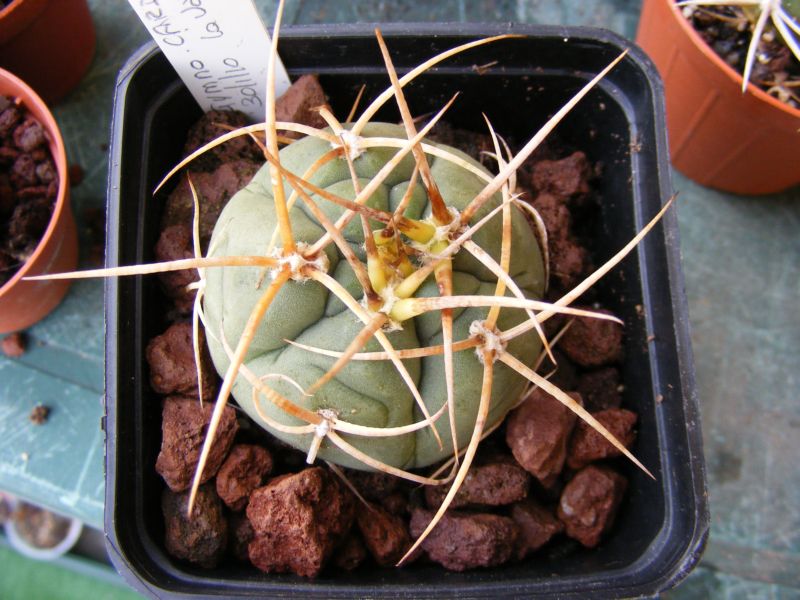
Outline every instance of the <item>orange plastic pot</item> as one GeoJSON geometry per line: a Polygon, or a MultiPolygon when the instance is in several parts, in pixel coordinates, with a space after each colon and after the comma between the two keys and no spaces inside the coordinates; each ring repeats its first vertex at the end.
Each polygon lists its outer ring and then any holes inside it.
{"type": "Polygon", "coordinates": [[[75,87],[91,63],[95,47],[95,31],[86,0],[13,0],[9,5],[0,11],[0,67],[10,71],[25,81],[43,98],[51,104],[59,100],[75,87]]]}
{"type": "Polygon", "coordinates": [[[75,270],[77,262],[78,248],[75,224],[69,201],[69,187],[67,163],[64,145],[57,124],[44,102],[33,90],[17,77],[0,68],[0,94],[20,99],[25,108],[40,122],[47,132],[51,153],[58,172],[60,184],[51,219],[43,236],[30,258],[0,290],[0,333],[21,330],[40,320],[55,308],[65,295],[69,286],[69,281],[25,281],[26,276],[75,270]]]}
{"type": "Polygon", "coordinates": [[[644,0],[636,41],[653,59],[664,81],[671,160],[674,166],[688,177],[704,185],[735,193],[753,195],[777,192],[800,183],[800,111],[775,99],[750,83],[745,94],[741,93],[742,77],[711,49],[683,16],[673,0],[644,0]]]}

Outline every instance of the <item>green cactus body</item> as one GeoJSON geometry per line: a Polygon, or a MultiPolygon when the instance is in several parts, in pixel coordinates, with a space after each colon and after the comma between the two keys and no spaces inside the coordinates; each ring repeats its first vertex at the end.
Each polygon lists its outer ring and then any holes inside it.
{"type": "MultiPolygon", "coordinates": [[[[284,378],[289,378],[307,390],[336,360],[286,343],[285,339],[342,352],[364,326],[339,299],[315,281],[291,281],[282,287],[261,323],[243,364],[258,377],[280,374],[264,382],[294,402],[314,411],[332,409],[340,420],[371,427],[392,427],[410,424],[423,418],[411,393],[390,361],[353,361],[312,396],[302,394],[284,378]]],[[[258,298],[263,294],[265,274],[261,268],[227,267],[208,270],[204,306],[209,330],[208,343],[217,370],[223,374],[230,363],[221,339],[234,348],[258,298]]],[[[249,185],[233,196],[217,222],[210,246],[210,256],[265,255],[277,223],[268,166],[263,167],[249,185]]],[[[441,450],[429,427],[395,437],[344,436],[349,443],[375,459],[400,468],[424,467],[452,455],[452,442],[447,412],[435,424],[445,446],[441,450]]],[[[536,238],[523,212],[512,206],[512,237],[510,274],[528,298],[541,298],[544,288],[544,265],[536,238]]],[[[483,369],[473,349],[454,353],[455,397],[458,444],[463,447],[470,439],[477,414],[483,369]]],[[[462,210],[485,185],[484,180],[444,159],[429,156],[431,172],[447,205],[462,210]]],[[[440,355],[403,361],[432,414],[447,401],[443,359],[440,355]]],[[[463,249],[453,259],[453,294],[494,295],[497,277],[463,249]]],[[[402,329],[387,334],[396,350],[442,344],[440,312],[434,311],[402,323],[402,329]]],[[[487,427],[503,418],[522,392],[527,381],[498,361],[495,366],[491,407],[487,427]]],[[[366,203],[373,207],[392,212],[405,194],[415,163],[409,154],[366,203]]],[[[280,151],[282,166],[301,177],[313,162],[332,148],[328,142],[307,136],[280,151]]],[[[232,391],[238,403],[255,421],[292,446],[307,451],[314,435],[291,435],[272,430],[255,409],[251,384],[239,373],[232,391]]],[[[309,181],[350,200],[356,197],[346,161],[339,158],[322,167],[309,181]]],[[[330,274],[360,302],[364,294],[349,265],[332,243],[326,249],[330,274]]],[[[296,241],[313,243],[326,232],[298,200],[289,213],[296,241]]],[[[368,149],[353,162],[363,187],[398,150],[390,148],[368,149]]],[[[502,218],[498,215],[472,238],[499,262],[502,218]]],[[[529,365],[540,350],[539,337],[533,332],[514,338],[506,349],[529,365]]],[[[488,309],[454,309],[454,341],[466,339],[471,322],[485,319],[488,309]]],[[[324,440],[317,456],[348,467],[369,468],[324,440]]],[[[359,220],[354,218],[342,233],[361,260],[365,260],[363,232],[359,220]]],[[[405,215],[411,218],[426,218],[429,208],[424,187],[418,184],[405,215]]],[[[364,128],[362,137],[405,137],[404,130],[396,125],[373,123],[364,128]]],[[[258,409],[287,426],[302,424],[261,396],[258,409]]],[[[502,309],[497,325],[503,331],[528,318],[522,310],[502,309]]],[[[344,210],[316,196],[317,205],[334,221],[344,210]]],[[[431,276],[414,295],[421,297],[439,295],[436,283],[431,276]]],[[[501,201],[498,193],[472,218],[474,223],[501,201]]],[[[362,351],[382,351],[380,345],[372,338],[362,351]]],[[[447,148],[473,164],[477,163],[458,151],[447,148]]],[[[373,230],[383,226],[373,221],[373,230]]]]}

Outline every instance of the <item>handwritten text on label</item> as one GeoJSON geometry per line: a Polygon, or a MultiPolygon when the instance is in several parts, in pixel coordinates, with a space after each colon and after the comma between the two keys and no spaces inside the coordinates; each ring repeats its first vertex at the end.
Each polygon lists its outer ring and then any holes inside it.
{"type": "MultiPolygon", "coordinates": [[[[256,121],[263,121],[270,39],[251,0],[129,0],[129,2],[195,98],[204,110],[240,110],[256,121]]],[[[279,96],[287,89],[290,83],[283,65],[278,61],[276,68],[276,91],[279,96]]]]}

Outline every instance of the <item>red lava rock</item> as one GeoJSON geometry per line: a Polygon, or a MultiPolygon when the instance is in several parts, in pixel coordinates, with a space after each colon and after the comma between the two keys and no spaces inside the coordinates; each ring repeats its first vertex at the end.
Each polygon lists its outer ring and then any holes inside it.
{"type": "Polygon", "coordinates": [[[583,373],[578,377],[577,390],[584,399],[585,408],[590,412],[595,412],[611,408],[619,408],[622,402],[622,395],[620,374],[618,369],[614,367],[606,367],[583,373]]]}
{"type": "Polygon", "coordinates": [[[568,208],[563,200],[547,192],[538,194],[532,203],[546,225],[548,236],[548,245],[551,279],[563,288],[571,288],[579,282],[582,275],[588,270],[589,262],[588,254],[585,248],[574,239],[572,231],[572,219],[568,208]]]}
{"type": "Polygon", "coordinates": [[[346,476],[348,480],[359,493],[363,497],[367,500],[375,502],[380,502],[389,495],[399,490],[401,483],[398,478],[381,472],[376,472],[360,471],[351,469],[346,471],[346,476]]]}
{"type": "MultiPolygon", "coordinates": [[[[545,356],[541,366],[538,370],[538,373],[547,374],[555,370],[549,381],[558,387],[563,390],[573,390],[576,388],[578,377],[576,369],[573,363],[561,352],[557,348],[553,348],[553,354],[556,361],[555,366],[548,356],[545,356]]],[[[549,323],[556,319],[550,319],[545,323],[549,323]]]]}
{"type": "Polygon", "coordinates": [[[537,211],[544,222],[548,233],[548,241],[559,239],[568,239],[571,235],[572,223],[572,219],[568,208],[563,201],[551,194],[545,193],[540,193],[533,199],[532,204],[537,211]]]}
{"type": "Polygon", "coordinates": [[[44,196],[20,202],[15,207],[9,220],[8,231],[7,247],[11,253],[21,260],[27,260],[28,256],[33,252],[49,223],[52,212],[53,202],[44,196]]]}
{"type": "MultiPolygon", "coordinates": [[[[194,258],[192,231],[188,224],[168,226],[162,230],[155,249],[156,261],[163,262],[194,258]]],[[[165,293],[174,303],[179,312],[185,314],[190,312],[193,307],[196,291],[186,287],[200,279],[196,269],[186,269],[184,270],[160,273],[159,278],[165,293]]]]}
{"type": "Polygon", "coordinates": [[[22,109],[14,104],[5,96],[0,96],[6,106],[0,113],[0,138],[5,138],[11,134],[12,134],[14,128],[22,117],[23,112],[22,109]]]}
{"type": "Polygon", "coordinates": [[[18,189],[17,194],[18,200],[37,199],[47,199],[49,192],[49,186],[43,185],[34,185],[18,189]]]}
{"type": "MultiPolygon", "coordinates": [[[[519,532],[518,526],[510,518],[492,514],[474,514],[451,511],[445,514],[427,538],[422,542],[422,547],[430,559],[450,570],[461,571],[478,567],[490,567],[502,564],[512,557],[519,532]]],[[[436,513],[419,508],[412,511],[410,527],[412,536],[419,537],[436,513]]]]}
{"type": "MultiPolygon", "coordinates": [[[[172,491],[179,492],[189,488],[193,479],[215,403],[205,402],[202,409],[198,400],[175,396],[164,399],[162,414],[162,440],[161,449],[156,462],[156,470],[163,478],[172,491]]],[[[215,436],[201,480],[203,484],[216,474],[231,448],[238,426],[234,409],[226,405],[215,436]]]]}
{"type": "Polygon", "coordinates": [[[36,163],[29,153],[20,153],[12,165],[10,176],[11,184],[17,188],[22,188],[32,186],[37,183],[36,170],[36,163]]]}
{"type": "Polygon", "coordinates": [[[406,513],[408,509],[408,498],[403,494],[398,492],[394,492],[380,499],[381,506],[394,515],[402,515],[406,513]]]}
{"type": "MultiPolygon", "coordinates": [[[[150,380],[152,388],[159,394],[176,394],[188,397],[199,397],[198,379],[192,340],[192,327],[190,323],[181,322],[171,325],[164,333],[151,339],[146,349],[146,358],[150,368],[150,380]]],[[[200,342],[203,379],[203,399],[213,399],[217,382],[217,375],[207,351],[204,341],[201,336],[200,342]]]]}
{"type": "Polygon", "coordinates": [[[336,549],[332,558],[333,565],[339,569],[347,571],[351,571],[358,567],[367,557],[367,551],[361,538],[352,531],[336,549]]]}
{"type": "Polygon", "coordinates": [[[13,164],[20,153],[16,148],[8,146],[4,146],[0,145],[0,163],[3,167],[7,168],[13,164]]]}
{"type": "MultiPolygon", "coordinates": [[[[190,128],[184,148],[184,155],[188,155],[203,146],[230,131],[250,124],[248,117],[240,111],[208,111],[190,128]]],[[[243,160],[254,162],[263,161],[263,157],[254,141],[247,136],[239,136],[211,149],[192,161],[191,166],[192,171],[212,171],[223,164],[243,160]]]]}
{"type": "MultiPolygon", "coordinates": [[[[603,436],[584,421],[580,421],[577,426],[570,441],[567,463],[570,468],[579,469],[589,463],[602,459],[620,456],[621,452],[610,443],[603,436]]],[[[633,428],[637,421],[636,413],[623,409],[615,408],[593,413],[594,417],[628,449],[635,442],[636,434],[633,428]]]]}
{"type": "Polygon", "coordinates": [[[48,183],[47,188],[46,197],[53,200],[57,197],[59,186],[58,180],[54,180],[48,183]]]}
{"type": "Polygon", "coordinates": [[[29,420],[35,425],[43,425],[48,420],[51,409],[50,407],[41,404],[34,407],[29,415],[29,420]]]}
{"type": "Polygon", "coordinates": [[[248,547],[255,535],[252,526],[246,516],[243,512],[234,512],[229,515],[228,521],[229,537],[229,550],[237,560],[244,562],[249,562],[248,547]]]}
{"type": "Polygon", "coordinates": [[[583,274],[589,270],[590,261],[586,248],[571,238],[556,239],[549,243],[550,273],[551,279],[563,289],[570,289],[576,286],[581,281],[583,274]]]}
{"type": "Polygon", "coordinates": [[[368,509],[357,510],[356,519],[366,547],[377,563],[382,566],[391,566],[397,563],[411,546],[411,541],[405,520],[391,513],[379,506],[371,504],[368,509]]]}
{"type": "MultiPolygon", "coordinates": [[[[518,463],[540,481],[545,488],[550,488],[555,482],[562,470],[566,458],[568,441],[576,420],[575,414],[556,399],[539,389],[535,389],[520,406],[510,413],[506,427],[506,441],[518,463]]],[[[574,393],[568,394],[580,402],[580,397],[574,393]]]]}
{"type": "MultiPolygon", "coordinates": [[[[450,506],[454,508],[475,504],[489,506],[500,506],[514,503],[527,497],[530,484],[530,477],[526,471],[511,460],[507,462],[500,462],[471,467],[464,481],[450,506]]],[[[425,499],[429,508],[438,508],[449,490],[449,485],[425,486],[425,499]]]]}
{"type": "Polygon", "coordinates": [[[31,117],[27,117],[20,125],[15,128],[13,135],[13,139],[16,146],[24,152],[29,152],[46,143],[46,138],[44,129],[38,121],[31,117]]]}
{"type": "Polygon", "coordinates": [[[519,527],[520,533],[517,539],[516,550],[516,557],[521,560],[547,543],[556,535],[564,530],[564,526],[552,512],[531,499],[512,505],[510,516],[519,527]]]}
{"type": "Polygon", "coordinates": [[[34,161],[38,164],[45,160],[48,156],[48,150],[43,146],[34,149],[29,152],[34,161]]]}
{"type": "MultiPolygon", "coordinates": [[[[199,231],[202,249],[205,252],[215,225],[224,207],[233,195],[248,184],[261,165],[254,160],[237,160],[223,164],[209,172],[191,173],[191,178],[199,199],[200,211],[199,231]]],[[[187,178],[183,177],[166,201],[161,224],[162,229],[172,225],[190,226],[193,221],[194,211],[194,202],[187,178]]]]}
{"type": "Polygon", "coordinates": [[[612,525],[627,485],[627,479],[609,468],[590,465],[578,472],[567,484],[562,493],[558,507],[558,517],[565,525],[567,535],[589,548],[596,546],[604,533],[608,531],[612,525]]]}
{"type": "Polygon", "coordinates": [[[49,158],[46,158],[36,165],[36,175],[38,180],[42,183],[49,184],[49,183],[57,180],[58,174],[55,165],[49,158]]]}
{"type": "Polygon", "coordinates": [[[3,353],[8,357],[17,358],[23,355],[26,350],[27,342],[25,334],[21,332],[14,332],[4,337],[1,344],[3,353]]]}
{"type": "MultiPolygon", "coordinates": [[[[597,367],[620,361],[622,357],[622,326],[611,321],[587,317],[577,317],[561,339],[558,347],[574,362],[585,367],[597,367]]],[[[593,309],[589,307],[580,307],[582,308],[609,315],[613,313],[604,309],[593,309]]]]}
{"type": "Polygon", "coordinates": [[[227,546],[228,525],[223,515],[222,504],[211,485],[203,485],[198,490],[191,517],[188,516],[189,492],[177,494],[165,489],[161,501],[165,524],[165,543],[167,551],[172,556],[198,564],[205,568],[213,568],[218,564],[227,546]]]}
{"type": "MultiPolygon", "coordinates": [[[[327,99],[316,75],[306,74],[296,80],[284,94],[277,99],[275,108],[276,120],[304,124],[319,128],[326,126],[326,122],[316,109],[327,104],[327,99]]],[[[302,134],[287,131],[283,134],[293,138],[300,138],[302,134]]]]}
{"type": "Polygon", "coordinates": [[[301,576],[312,577],[318,575],[336,547],[350,528],[355,512],[352,495],[342,489],[332,475],[320,468],[312,467],[297,473],[277,477],[251,494],[246,512],[255,532],[255,537],[249,546],[249,558],[255,566],[265,572],[291,572],[301,576]]]}
{"type": "Polygon", "coordinates": [[[240,511],[246,506],[250,493],[263,484],[264,478],[271,473],[273,466],[272,456],[266,449],[260,446],[249,444],[236,444],[231,448],[230,452],[217,473],[216,480],[216,489],[219,496],[228,507],[235,511],[240,511]]]}
{"type": "Polygon", "coordinates": [[[583,200],[590,192],[589,182],[592,175],[591,165],[583,152],[578,151],[565,158],[558,160],[541,160],[534,164],[532,171],[531,183],[537,191],[551,194],[562,200],[583,200]]]}

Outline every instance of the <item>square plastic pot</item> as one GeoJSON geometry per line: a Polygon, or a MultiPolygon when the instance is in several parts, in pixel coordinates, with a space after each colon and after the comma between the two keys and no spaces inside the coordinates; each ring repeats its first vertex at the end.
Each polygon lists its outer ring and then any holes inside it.
{"type": "MultiPolygon", "coordinates": [[[[623,264],[603,281],[598,290],[601,301],[625,321],[624,403],[639,413],[639,437],[633,452],[654,472],[655,480],[626,465],[630,487],[612,534],[595,550],[574,549],[563,557],[534,559],[491,569],[452,574],[434,566],[412,566],[401,569],[363,569],[354,573],[325,573],[316,580],[259,573],[255,568],[227,563],[207,572],[166,555],[160,501],[163,484],[153,468],[160,445],[160,400],[149,388],[144,352],[148,340],[166,327],[157,280],[137,277],[106,281],[106,531],[109,551],[118,570],[140,592],[157,598],[190,596],[329,597],[624,597],[654,594],[679,582],[699,560],[709,529],[699,422],[674,209],[623,264]]],[[[555,131],[560,144],[584,150],[592,161],[603,163],[598,192],[600,201],[592,250],[596,264],[616,253],[658,210],[671,193],[661,84],[651,62],[627,41],[607,31],[500,25],[397,25],[383,29],[398,71],[405,71],[440,51],[486,35],[511,32],[526,36],[479,47],[447,62],[406,89],[415,115],[438,109],[457,89],[462,93],[446,118],[454,125],[483,131],[481,111],[485,111],[498,131],[517,141],[524,141],[575,91],[627,47],[631,52],[555,131]],[[472,67],[496,60],[500,62],[482,75],[472,67]]],[[[151,45],[134,55],[119,76],[115,102],[108,204],[108,266],[152,262],[161,208],[150,192],[179,157],[188,127],[202,113],[163,56],[151,45]]],[[[337,114],[346,114],[362,82],[367,85],[366,99],[390,85],[370,25],[296,27],[283,32],[279,51],[292,77],[317,72],[337,114]]],[[[398,120],[389,108],[377,117],[398,120]]]]}

